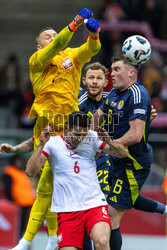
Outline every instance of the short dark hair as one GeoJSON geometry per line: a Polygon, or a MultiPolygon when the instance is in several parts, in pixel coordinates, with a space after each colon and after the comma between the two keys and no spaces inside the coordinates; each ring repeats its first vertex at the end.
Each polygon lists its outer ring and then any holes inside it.
{"type": "Polygon", "coordinates": [[[104,72],[105,78],[107,78],[109,73],[109,71],[105,66],[98,62],[94,62],[94,63],[89,64],[85,67],[84,72],[84,78],[86,76],[87,72],[89,69],[94,70],[102,70],[104,72]]]}
{"type": "Polygon", "coordinates": [[[133,67],[136,71],[137,74],[139,70],[139,67],[141,66],[137,65],[133,65],[122,55],[118,56],[113,56],[112,59],[112,63],[119,61],[121,61],[125,64],[133,67]]]}
{"type": "Polygon", "coordinates": [[[36,41],[38,45],[39,42],[39,37],[41,33],[47,30],[55,30],[51,27],[46,27],[44,28],[40,31],[36,37],[36,41]]]}
{"type": "Polygon", "coordinates": [[[85,128],[90,126],[90,117],[87,116],[87,114],[81,111],[77,111],[73,112],[69,115],[67,123],[69,128],[71,129],[72,128],[75,126],[79,126],[80,127],[85,128]]]}

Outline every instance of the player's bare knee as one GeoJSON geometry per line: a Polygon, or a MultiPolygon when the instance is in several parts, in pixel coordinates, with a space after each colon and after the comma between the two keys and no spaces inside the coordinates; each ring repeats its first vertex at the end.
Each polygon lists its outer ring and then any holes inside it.
{"type": "Polygon", "coordinates": [[[96,241],[94,242],[96,249],[108,249],[109,243],[109,236],[106,234],[101,235],[97,240],[96,238],[96,241]]]}
{"type": "Polygon", "coordinates": [[[111,221],[111,228],[114,229],[118,228],[119,226],[119,220],[118,216],[113,217],[113,216],[110,217],[111,221]]]}
{"type": "Polygon", "coordinates": [[[119,221],[117,221],[113,220],[113,222],[111,219],[111,226],[112,230],[115,229],[119,228],[119,221]]]}

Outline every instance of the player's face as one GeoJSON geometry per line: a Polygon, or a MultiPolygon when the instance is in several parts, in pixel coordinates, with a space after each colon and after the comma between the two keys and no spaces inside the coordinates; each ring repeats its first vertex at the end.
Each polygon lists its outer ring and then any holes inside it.
{"type": "Polygon", "coordinates": [[[41,33],[39,37],[39,44],[37,46],[38,50],[39,50],[45,47],[51,42],[53,41],[53,40],[57,35],[57,34],[54,30],[50,29],[48,30],[46,30],[41,33]]]}
{"type": "Polygon", "coordinates": [[[107,83],[104,72],[100,69],[96,70],[89,69],[86,74],[85,78],[83,78],[83,82],[85,86],[90,97],[95,97],[101,94],[102,94],[104,88],[107,84],[107,83]]]}
{"type": "Polygon", "coordinates": [[[68,131],[65,137],[66,141],[73,147],[77,147],[83,140],[87,135],[88,133],[89,127],[84,127],[86,128],[82,127],[75,126],[69,130],[68,131]]]}
{"type": "Polygon", "coordinates": [[[111,66],[111,74],[113,87],[116,89],[118,89],[122,91],[126,89],[129,84],[130,68],[129,69],[128,65],[124,64],[125,63],[121,61],[118,61],[114,62],[111,66]]]}

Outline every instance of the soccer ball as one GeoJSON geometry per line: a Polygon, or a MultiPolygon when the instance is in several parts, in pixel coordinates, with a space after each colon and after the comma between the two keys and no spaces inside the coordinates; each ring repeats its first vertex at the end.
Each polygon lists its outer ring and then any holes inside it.
{"type": "Polygon", "coordinates": [[[142,36],[138,35],[134,35],[129,37],[123,42],[122,51],[123,56],[128,60],[130,64],[134,65],[138,65],[143,64],[148,60],[151,54],[151,46],[147,39],[142,36]]]}

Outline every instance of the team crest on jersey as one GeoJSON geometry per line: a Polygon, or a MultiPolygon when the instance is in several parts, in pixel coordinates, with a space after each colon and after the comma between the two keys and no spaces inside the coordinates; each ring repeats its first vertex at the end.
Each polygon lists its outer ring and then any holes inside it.
{"type": "Polygon", "coordinates": [[[73,66],[73,64],[70,58],[68,57],[62,61],[61,64],[65,70],[66,70],[73,66]]]}
{"type": "Polygon", "coordinates": [[[123,108],[124,104],[124,101],[122,99],[118,104],[117,108],[119,109],[119,110],[123,108]]]}
{"type": "Polygon", "coordinates": [[[112,101],[110,104],[111,107],[115,107],[117,103],[116,103],[112,101]]]}
{"type": "Polygon", "coordinates": [[[59,243],[63,240],[62,233],[57,236],[58,243],[59,243]]]}

